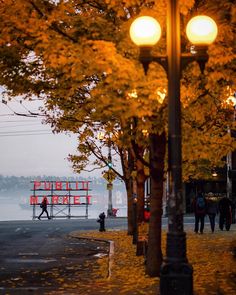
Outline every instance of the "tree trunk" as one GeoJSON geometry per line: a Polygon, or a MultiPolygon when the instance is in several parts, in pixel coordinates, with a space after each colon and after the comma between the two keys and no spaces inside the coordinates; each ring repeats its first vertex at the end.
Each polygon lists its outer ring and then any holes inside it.
{"type": "Polygon", "coordinates": [[[136,163],[137,169],[137,179],[136,177],[137,185],[137,222],[140,223],[144,221],[144,203],[145,189],[144,191],[146,176],[144,173],[144,166],[138,159],[136,163]]]}
{"type": "Polygon", "coordinates": [[[127,195],[127,215],[128,231],[128,235],[132,235],[133,233],[133,200],[132,183],[132,179],[130,176],[130,179],[126,180],[125,183],[127,195]]]}
{"type": "Polygon", "coordinates": [[[123,182],[124,180],[127,196],[127,215],[128,231],[128,235],[132,235],[133,233],[133,193],[132,182],[132,178],[131,174],[134,168],[133,167],[133,163],[134,163],[131,151],[129,148],[126,152],[123,148],[119,148],[120,158],[121,158],[121,162],[123,173],[123,182]]]}
{"type": "Polygon", "coordinates": [[[162,222],[161,224],[162,210],[163,184],[164,178],[164,165],[166,146],[166,135],[164,131],[162,134],[150,134],[150,181],[151,185],[150,194],[150,217],[149,228],[148,245],[146,267],[146,273],[152,277],[156,276],[160,276],[160,267],[162,262],[161,239],[161,232],[162,222]]]}

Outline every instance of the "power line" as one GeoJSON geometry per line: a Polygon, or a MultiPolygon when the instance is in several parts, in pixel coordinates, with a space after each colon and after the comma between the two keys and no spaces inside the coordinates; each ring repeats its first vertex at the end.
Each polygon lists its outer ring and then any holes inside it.
{"type": "Polygon", "coordinates": [[[23,134],[9,134],[1,135],[0,133],[0,137],[9,137],[24,136],[30,136],[34,135],[32,136],[39,135],[55,135],[52,133],[37,133],[27,134],[21,133],[23,134]]]}
{"type": "Polygon", "coordinates": [[[24,109],[28,111],[27,112],[30,114],[21,113],[17,112],[9,106],[8,102],[5,100],[3,98],[1,102],[16,115],[18,116],[29,117],[36,117],[41,116],[45,117],[45,115],[43,114],[36,113],[32,112],[28,109],[20,102],[16,100],[15,101],[21,104],[24,109]]]}
{"type": "Polygon", "coordinates": [[[15,116],[15,114],[0,114],[1,118],[3,116],[15,116]]]}
{"type": "Polygon", "coordinates": [[[51,130],[22,130],[24,131],[12,131],[0,132],[0,135],[5,134],[10,134],[15,133],[16,134],[24,132],[26,133],[31,132],[46,132],[47,131],[47,132],[51,130]]]}
{"type": "MultiPolygon", "coordinates": [[[[0,123],[9,123],[24,122],[37,122],[35,120],[31,120],[28,119],[24,120],[13,120],[1,121],[0,119],[0,123]]],[[[14,113],[13,116],[15,116],[14,113]]],[[[35,118],[38,119],[40,118],[35,118]]],[[[41,121],[41,118],[40,119],[41,121]]]]}
{"type": "Polygon", "coordinates": [[[28,127],[35,126],[40,126],[41,128],[41,125],[36,122],[35,123],[35,124],[30,123],[32,124],[26,124],[12,125],[0,126],[0,129],[7,128],[23,127],[28,126],[28,127]]]}
{"type": "Polygon", "coordinates": [[[34,115],[39,116],[46,116],[43,114],[41,114],[33,112],[26,107],[23,103],[22,100],[19,101],[14,98],[14,100],[18,103],[31,115],[36,116],[34,115]]]}

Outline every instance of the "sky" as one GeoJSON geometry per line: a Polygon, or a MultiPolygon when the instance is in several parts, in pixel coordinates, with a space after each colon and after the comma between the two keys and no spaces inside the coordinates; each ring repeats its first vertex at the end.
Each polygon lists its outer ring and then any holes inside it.
{"type": "MultiPolygon", "coordinates": [[[[21,104],[19,98],[10,102],[4,103],[4,98],[1,96],[0,107],[0,174],[6,176],[37,176],[41,175],[52,176],[79,176],[75,174],[74,174],[70,164],[67,159],[68,155],[76,152],[77,140],[74,134],[67,135],[65,134],[53,134],[50,128],[50,125],[42,125],[42,117],[29,117],[17,115],[15,113],[30,115],[29,111],[39,113],[39,107],[42,103],[38,100],[30,102],[23,101],[21,104]]],[[[98,175],[83,173],[80,176],[99,176],[99,172],[98,175]]]]}

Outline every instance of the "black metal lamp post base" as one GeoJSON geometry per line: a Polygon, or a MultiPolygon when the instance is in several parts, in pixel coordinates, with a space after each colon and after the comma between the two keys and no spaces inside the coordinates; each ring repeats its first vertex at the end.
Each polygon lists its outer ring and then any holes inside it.
{"type": "Polygon", "coordinates": [[[176,264],[174,263],[165,263],[165,261],[161,269],[160,291],[160,295],[192,295],[193,293],[193,278],[192,273],[193,271],[191,266],[187,263],[176,264]]]}
{"type": "Polygon", "coordinates": [[[188,262],[186,255],[186,236],[185,232],[169,232],[167,235],[167,256],[163,263],[161,267],[160,278],[160,295],[193,295],[193,270],[192,266],[188,262]]]}

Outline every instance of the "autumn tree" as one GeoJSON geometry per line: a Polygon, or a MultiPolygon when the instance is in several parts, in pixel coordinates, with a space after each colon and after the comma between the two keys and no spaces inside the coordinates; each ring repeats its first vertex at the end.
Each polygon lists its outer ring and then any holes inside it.
{"type": "MultiPolygon", "coordinates": [[[[36,0],[6,0],[0,2],[0,67],[1,71],[0,82],[9,97],[21,95],[28,99],[34,94],[45,100],[49,122],[55,130],[68,130],[78,133],[80,158],[83,167],[95,146],[91,150],[91,143],[95,143],[94,139],[99,126],[113,126],[106,131],[119,135],[114,140],[114,150],[118,150],[122,161],[128,165],[128,154],[132,153],[140,164],[140,174],[143,173],[143,154],[148,145],[147,139],[142,132],[150,133],[151,143],[157,143],[150,147],[151,155],[151,176],[153,184],[148,257],[147,267],[150,274],[158,274],[161,258],[160,246],[161,234],[161,207],[167,124],[166,113],[167,97],[162,95],[168,87],[166,74],[160,66],[152,62],[146,77],[138,58],[138,49],[130,41],[128,31],[133,18],[139,15],[148,14],[158,19],[164,29],[163,37],[153,50],[153,54],[160,53],[165,54],[166,1],[134,0],[62,1],[36,0]],[[136,118],[135,132],[130,132],[130,123],[136,118]],[[137,93],[132,98],[131,93],[137,93]]],[[[222,157],[234,148],[234,143],[228,131],[234,125],[227,113],[231,108],[224,103],[228,95],[226,88],[235,89],[235,2],[228,0],[205,1],[181,0],[181,25],[184,29],[189,17],[197,12],[207,14],[215,19],[219,27],[219,34],[214,45],[209,47],[209,59],[203,77],[196,64],[191,64],[183,73],[181,92],[183,123],[183,141],[184,179],[188,180],[192,176],[200,175],[221,163],[222,157]]],[[[191,46],[186,40],[182,29],[182,41],[183,52],[191,46]]],[[[107,162],[104,156],[100,161],[107,162]]],[[[143,176],[140,189],[145,179],[143,176]]]]}

